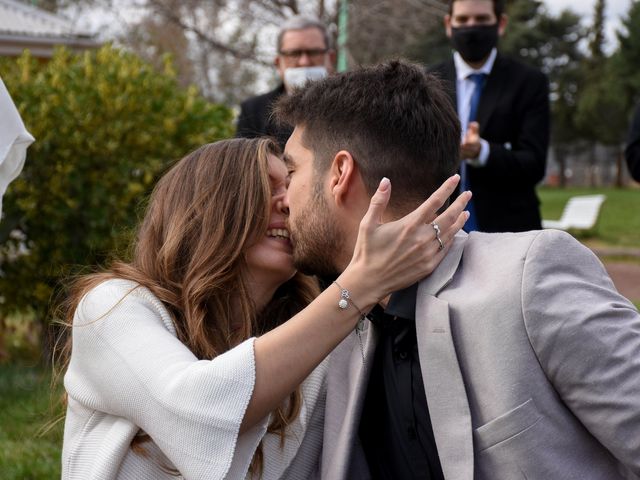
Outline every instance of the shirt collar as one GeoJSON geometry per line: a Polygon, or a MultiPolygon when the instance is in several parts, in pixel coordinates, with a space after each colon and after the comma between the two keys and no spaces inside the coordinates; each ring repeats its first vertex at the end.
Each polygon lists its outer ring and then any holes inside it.
{"type": "Polygon", "coordinates": [[[418,282],[402,290],[393,293],[384,311],[386,314],[397,317],[403,318],[409,320],[415,320],[416,299],[418,286],[418,282]]]}
{"type": "Polygon", "coordinates": [[[453,57],[456,70],[457,80],[460,81],[467,79],[468,76],[475,73],[482,73],[489,75],[491,71],[497,55],[497,50],[494,46],[487,60],[480,69],[474,69],[465,62],[457,51],[454,52],[453,57]]]}

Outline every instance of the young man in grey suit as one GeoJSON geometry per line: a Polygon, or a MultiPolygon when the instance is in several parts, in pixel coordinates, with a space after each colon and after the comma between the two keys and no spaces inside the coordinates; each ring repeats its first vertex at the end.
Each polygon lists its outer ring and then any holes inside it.
{"type": "MultiPolygon", "coordinates": [[[[521,233],[458,233],[439,268],[412,288],[392,293],[381,306],[364,305],[344,291],[336,301],[336,316],[348,307],[371,313],[363,325],[335,349],[330,360],[321,475],[326,479],[430,479],[467,480],[562,479],[603,480],[640,478],[640,314],[628,300],[618,294],[597,257],[566,233],[550,230],[521,233]]],[[[392,221],[412,209],[458,168],[460,124],[439,80],[416,65],[395,61],[382,65],[329,77],[279,102],[277,109],[280,119],[296,126],[284,152],[289,171],[288,193],[284,201],[289,210],[289,227],[296,265],[301,271],[330,277],[344,269],[351,256],[360,221],[381,177],[390,177],[394,191],[382,222],[392,221]]]]}

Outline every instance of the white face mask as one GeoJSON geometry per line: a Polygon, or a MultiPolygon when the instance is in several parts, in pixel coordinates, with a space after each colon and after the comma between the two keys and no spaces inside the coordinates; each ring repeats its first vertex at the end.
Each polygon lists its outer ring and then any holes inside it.
{"type": "Polygon", "coordinates": [[[314,66],[308,67],[287,68],[284,72],[284,83],[289,89],[303,87],[310,81],[320,80],[328,75],[327,69],[323,66],[314,66]]]}

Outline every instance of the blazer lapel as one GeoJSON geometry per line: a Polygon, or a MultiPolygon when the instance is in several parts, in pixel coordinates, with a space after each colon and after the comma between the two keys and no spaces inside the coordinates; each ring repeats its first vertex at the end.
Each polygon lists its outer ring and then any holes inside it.
{"type": "Polygon", "coordinates": [[[480,134],[482,135],[484,127],[487,123],[495,108],[499,103],[499,99],[505,88],[506,76],[503,71],[503,63],[499,54],[495,61],[491,72],[487,78],[485,86],[484,86],[478,107],[477,120],[480,126],[480,134]]]}
{"type": "Polygon", "coordinates": [[[377,336],[374,328],[366,320],[365,329],[361,332],[362,348],[356,332],[350,334],[331,354],[327,384],[327,398],[325,414],[325,426],[321,478],[331,480],[349,478],[349,469],[354,453],[354,446],[358,445],[358,430],[362,408],[374,355],[377,336]]]}
{"type": "Polygon", "coordinates": [[[442,264],[419,286],[416,307],[416,329],[420,362],[431,421],[441,464],[445,478],[460,480],[472,480],[474,475],[474,458],[471,419],[468,401],[451,331],[448,303],[435,296],[450,282],[459,265],[467,235],[459,234],[442,264]]]}

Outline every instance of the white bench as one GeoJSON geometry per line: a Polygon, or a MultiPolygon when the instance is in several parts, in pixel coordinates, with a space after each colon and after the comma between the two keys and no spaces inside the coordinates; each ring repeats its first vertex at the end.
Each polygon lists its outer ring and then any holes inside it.
{"type": "Polygon", "coordinates": [[[543,228],[547,228],[565,230],[573,229],[574,230],[589,230],[593,228],[597,221],[600,209],[607,196],[600,194],[596,195],[588,195],[571,197],[566,204],[559,220],[542,220],[542,224],[543,228]]]}

